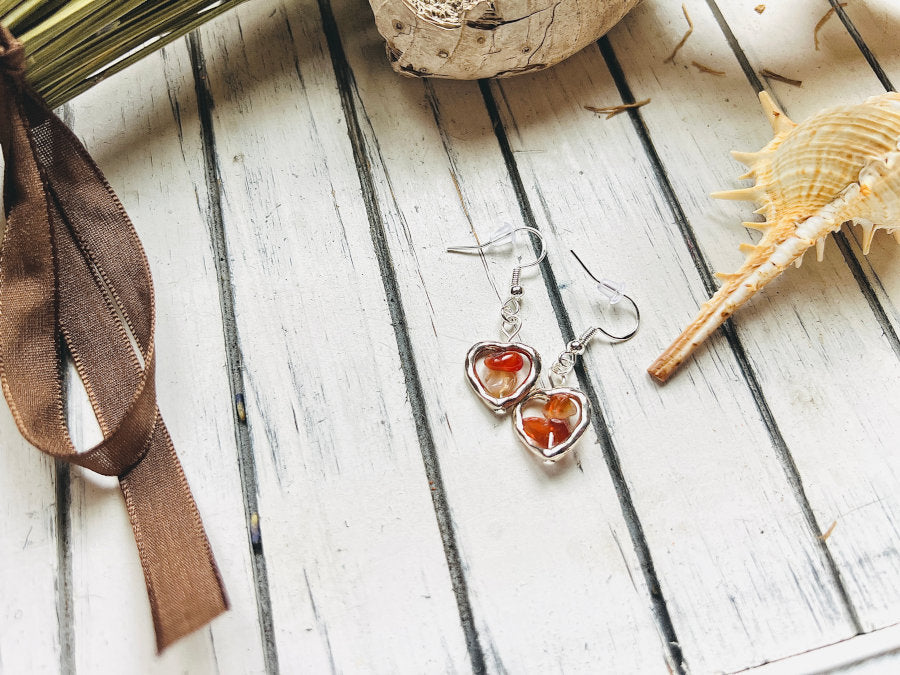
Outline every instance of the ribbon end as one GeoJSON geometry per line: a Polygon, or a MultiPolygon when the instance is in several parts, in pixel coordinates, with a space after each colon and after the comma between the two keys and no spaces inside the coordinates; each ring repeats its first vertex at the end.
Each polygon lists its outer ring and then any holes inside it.
{"type": "Polygon", "coordinates": [[[217,607],[209,607],[206,611],[184,618],[184,622],[177,625],[158,626],[156,633],[157,656],[162,655],[164,651],[180,640],[209,625],[212,621],[226,612],[230,609],[230,604],[223,588],[221,595],[221,605],[217,607]]]}

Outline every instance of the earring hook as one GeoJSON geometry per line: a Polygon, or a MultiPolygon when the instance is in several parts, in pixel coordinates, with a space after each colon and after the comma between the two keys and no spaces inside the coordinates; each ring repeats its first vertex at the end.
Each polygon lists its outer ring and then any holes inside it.
{"type": "Polygon", "coordinates": [[[628,300],[634,310],[636,321],[633,329],[625,335],[614,335],[602,327],[598,326],[589,328],[578,338],[570,341],[550,369],[549,376],[551,386],[560,387],[574,367],[579,356],[583,355],[590,340],[599,332],[616,341],[626,341],[635,335],[640,325],[640,311],[633,299],[624,293],[624,284],[615,282],[605,279],[598,279],[587,267],[574,251],[570,251],[591,279],[597,282],[599,290],[608,300],[611,305],[618,303],[622,299],[628,300]]]}
{"type": "Polygon", "coordinates": [[[610,305],[614,305],[622,299],[628,300],[634,310],[636,321],[633,329],[625,335],[615,335],[599,326],[590,329],[584,333],[578,341],[584,346],[597,332],[601,332],[612,339],[619,341],[628,340],[636,334],[640,326],[640,311],[634,300],[624,293],[624,284],[606,279],[598,279],[574,251],[569,250],[592,280],[596,282],[600,291],[608,300],[610,305]]]}
{"type": "Polygon", "coordinates": [[[516,266],[516,270],[520,270],[539,265],[546,257],[546,244],[543,235],[538,229],[528,226],[512,227],[508,225],[502,226],[495,231],[489,241],[481,244],[457,246],[453,246],[446,248],[447,252],[462,253],[476,253],[482,251],[490,246],[502,243],[508,239],[515,243],[515,236],[517,232],[524,231],[528,232],[532,235],[537,237],[540,242],[540,249],[535,261],[529,263],[524,265],[520,264],[516,266]]]}
{"type": "Polygon", "coordinates": [[[522,265],[520,260],[513,270],[510,285],[508,298],[501,307],[502,324],[501,329],[508,342],[513,342],[521,329],[522,321],[518,314],[521,308],[524,290],[520,283],[520,274],[523,269],[538,265],[546,258],[546,247],[544,238],[541,232],[533,227],[523,226],[514,228],[511,224],[506,224],[497,229],[489,241],[483,244],[448,247],[447,252],[468,253],[479,253],[484,263],[484,249],[509,239],[515,245],[517,231],[525,231],[539,238],[540,244],[539,252],[534,262],[522,265]]]}

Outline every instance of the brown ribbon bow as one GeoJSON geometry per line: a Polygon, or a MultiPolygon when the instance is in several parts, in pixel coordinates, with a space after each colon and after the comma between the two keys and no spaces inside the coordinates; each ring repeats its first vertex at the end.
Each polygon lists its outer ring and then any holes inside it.
{"type": "Polygon", "coordinates": [[[0,381],[17,426],[26,439],[46,454],[106,475],[118,476],[132,525],[149,596],[159,651],[227,609],[227,599],[201,520],[155,400],[154,299],[148,261],[131,222],[101,172],[77,139],[24,83],[25,61],[23,47],[4,26],[0,26],[0,141],[6,161],[3,189],[7,226],[0,250],[0,381]],[[105,438],[94,448],[78,454],[71,441],[64,416],[62,344],[69,350],[105,438]]]}

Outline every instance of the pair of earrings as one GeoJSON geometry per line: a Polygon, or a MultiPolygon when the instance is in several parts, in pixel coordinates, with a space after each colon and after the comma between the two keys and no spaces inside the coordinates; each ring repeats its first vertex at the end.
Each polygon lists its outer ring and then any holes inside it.
{"type": "Polygon", "coordinates": [[[539,265],[547,257],[543,235],[536,228],[507,226],[497,231],[488,242],[474,246],[449,247],[448,252],[483,253],[484,249],[497,244],[515,242],[517,233],[523,231],[537,237],[540,242],[540,249],[535,261],[524,265],[518,264],[513,271],[508,299],[500,306],[502,341],[484,341],[474,344],[467,353],[465,364],[466,379],[479,399],[498,415],[513,411],[513,425],[517,436],[524,445],[546,463],[554,463],[565,457],[583,434],[590,422],[591,406],[587,396],[580,390],[563,385],[592,338],[600,332],[616,341],[624,341],[636,335],[640,321],[640,314],[636,303],[624,293],[621,285],[606,279],[597,279],[576,254],[572,253],[611,305],[625,299],[632,305],[636,320],[633,330],[624,335],[614,335],[599,326],[588,329],[578,339],[570,341],[551,367],[547,383],[539,383],[542,365],[540,356],[534,348],[517,341],[522,325],[520,313],[524,294],[520,279],[522,270],[539,265]]]}

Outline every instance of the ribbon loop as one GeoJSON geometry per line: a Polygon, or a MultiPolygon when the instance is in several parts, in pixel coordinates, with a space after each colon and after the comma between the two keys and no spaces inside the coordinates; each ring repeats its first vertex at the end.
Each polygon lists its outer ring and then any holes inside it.
{"type": "Polygon", "coordinates": [[[130,220],[97,166],[74,135],[22,81],[25,64],[24,51],[9,31],[0,25],[0,141],[7,161],[3,184],[7,228],[0,247],[0,382],[18,428],[28,441],[47,454],[103,474],[119,476],[147,585],[159,649],[208,622],[227,608],[227,599],[197,509],[157,406],[155,390],[154,298],[148,261],[130,220]],[[73,446],[65,421],[60,345],[68,347],[105,437],[98,445],[80,454],[73,446]]]}

